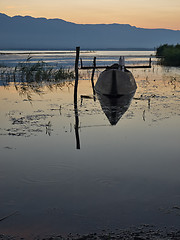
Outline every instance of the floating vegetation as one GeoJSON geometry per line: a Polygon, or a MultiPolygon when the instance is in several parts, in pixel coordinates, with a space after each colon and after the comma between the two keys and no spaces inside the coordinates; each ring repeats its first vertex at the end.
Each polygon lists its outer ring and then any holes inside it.
{"type": "Polygon", "coordinates": [[[156,56],[160,58],[159,59],[160,64],[164,65],[165,66],[180,66],[180,44],[174,45],[176,46],[172,45],[165,44],[160,46],[159,46],[156,51],[156,56]]]}
{"type": "Polygon", "coordinates": [[[3,130],[0,134],[0,135],[19,136],[23,136],[25,137],[36,136],[38,132],[39,133],[46,132],[50,137],[50,135],[52,131],[52,125],[50,121],[47,122],[49,123],[46,123],[48,119],[53,117],[55,115],[50,113],[47,114],[43,112],[39,113],[40,112],[35,112],[29,115],[25,115],[23,116],[21,112],[16,111],[12,111],[8,113],[9,121],[11,122],[11,126],[10,127],[3,130]]]}

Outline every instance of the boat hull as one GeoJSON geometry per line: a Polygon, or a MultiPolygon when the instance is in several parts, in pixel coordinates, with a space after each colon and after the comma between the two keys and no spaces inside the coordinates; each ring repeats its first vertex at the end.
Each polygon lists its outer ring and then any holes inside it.
{"type": "Polygon", "coordinates": [[[95,87],[95,91],[98,93],[100,93],[106,95],[115,96],[129,94],[135,92],[137,87],[135,80],[131,72],[126,70],[124,72],[118,69],[107,69],[101,73],[96,83],[95,87]]]}

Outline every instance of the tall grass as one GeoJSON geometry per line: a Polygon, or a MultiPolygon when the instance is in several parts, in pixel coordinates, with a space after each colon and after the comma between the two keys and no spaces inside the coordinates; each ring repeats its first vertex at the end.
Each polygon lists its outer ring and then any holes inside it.
{"type": "Polygon", "coordinates": [[[160,64],[164,65],[165,66],[180,66],[180,44],[175,45],[171,45],[165,44],[160,46],[159,46],[156,51],[156,56],[160,58],[159,59],[160,64]]]}
{"type": "Polygon", "coordinates": [[[57,82],[63,80],[74,79],[75,77],[74,71],[72,71],[68,69],[66,69],[61,66],[60,68],[56,68],[52,66],[45,63],[46,62],[40,61],[35,63],[31,62],[31,57],[28,57],[26,61],[21,63],[18,63],[16,67],[12,68],[4,66],[4,65],[0,66],[0,80],[7,83],[12,81],[17,82],[41,82],[46,81],[57,82]]]}
{"type": "Polygon", "coordinates": [[[31,57],[28,57],[26,61],[18,64],[14,67],[8,67],[3,64],[0,65],[0,81],[1,81],[0,85],[3,85],[8,88],[13,81],[15,88],[21,96],[25,96],[31,103],[32,99],[32,94],[37,94],[39,95],[44,94],[43,89],[45,86],[52,91],[55,89],[61,89],[65,86],[69,87],[72,83],[72,81],[75,77],[74,71],[69,70],[62,67],[62,66],[58,68],[54,66],[49,65],[42,61],[34,63],[31,61],[31,57]]]}

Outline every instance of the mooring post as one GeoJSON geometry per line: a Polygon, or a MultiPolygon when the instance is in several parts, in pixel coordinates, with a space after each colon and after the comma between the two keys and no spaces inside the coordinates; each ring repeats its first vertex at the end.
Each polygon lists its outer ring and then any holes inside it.
{"type": "Polygon", "coordinates": [[[124,56],[121,56],[119,59],[119,67],[124,73],[125,67],[125,60],[124,56]]]}
{"type": "Polygon", "coordinates": [[[96,67],[96,57],[94,57],[93,62],[93,67],[91,79],[92,86],[94,98],[94,102],[96,100],[95,95],[94,82],[94,75],[96,67]]]}
{"type": "Polygon", "coordinates": [[[149,66],[151,69],[151,65],[152,61],[150,57],[149,62],[149,66]]]}
{"type": "Polygon", "coordinates": [[[79,130],[79,119],[78,114],[77,101],[77,97],[78,81],[78,69],[79,59],[80,47],[76,47],[76,51],[75,68],[75,77],[74,94],[74,105],[75,121],[75,128],[76,144],[76,149],[80,149],[80,145],[79,130]]]}
{"type": "Polygon", "coordinates": [[[78,69],[79,59],[80,47],[76,47],[76,52],[75,67],[75,78],[74,93],[74,103],[77,104],[77,96],[78,82],[78,69]]]}

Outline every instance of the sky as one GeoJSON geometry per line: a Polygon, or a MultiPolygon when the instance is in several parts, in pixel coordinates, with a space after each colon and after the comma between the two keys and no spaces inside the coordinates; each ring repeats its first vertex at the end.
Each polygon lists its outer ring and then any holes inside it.
{"type": "Polygon", "coordinates": [[[6,14],[10,16],[21,15],[23,16],[28,15],[34,17],[57,18],[76,23],[87,24],[96,24],[103,23],[107,24],[112,23],[129,24],[133,26],[145,28],[164,28],[169,29],[180,30],[180,0],[0,0],[0,12],[6,14]]]}

